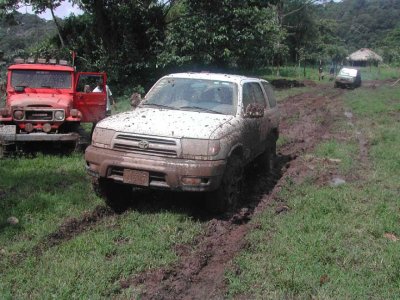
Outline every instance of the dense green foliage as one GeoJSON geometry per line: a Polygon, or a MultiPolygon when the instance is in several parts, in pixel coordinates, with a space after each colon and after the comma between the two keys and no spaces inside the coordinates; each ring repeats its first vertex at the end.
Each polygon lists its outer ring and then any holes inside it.
{"type": "MultiPolygon", "coordinates": [[[[176,0],[167,1],[153,0],[144,1],[88,0],[77,1],[67,0],[82,8],[84,15],[72,16],[61,22],[55,18],[53,26],[53,37],[37,45],[28,30],[24,32],[32,38],[13,39],[5,35],[5,30],[9,32],[14,29],[0,29],[1,46],[8,54],[15,50],[29,48],[25,55],[66,57],[73,49],[78,55],[76,62],[78,69],[106,71],[115,90],[123,90],[128,94],[142,86],[146,87],[160,76],[168,72],[186,70],[201,70],[242,72],[256,67],[274,67],[278,72],[283,65],[316,66],[321,63],[325,65],[340,63],[352,52],[363,47],[371,48],[383,56],[386,62],[392,64],[400,63],[399,49],[400,45],[400,21],[397,17],[400,13],[400,0],[345,0],[337,2],[306,0],[248,0],[244,1],[176,0]]],[[[35,12],[42,12],[46,7],[52,11],[65,0],[49,1],[36,0],[21,2],[31,4],[35,12]]],[[[9,10],[21,4],[17,1],[8,1],[9,10]]],[[[3,14],[3,23],[7,16],[3,14]]]]}

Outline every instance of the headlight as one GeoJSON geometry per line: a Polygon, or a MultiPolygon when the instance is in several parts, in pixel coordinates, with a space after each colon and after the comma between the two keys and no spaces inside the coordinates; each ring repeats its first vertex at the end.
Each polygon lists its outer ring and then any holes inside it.
{"type": "Polygon", "coordinates": [[[58,110],[60,111],[55,111],[54,116],[55,120],[60,121],[62,121],[64,119],[64,115],[65,115],[63,110],[58,110]]]}
{"type": "Polygon", "coordinates": [[[95,127],[92,137],[92,145],[97,147],[106,148],[111,148],[111,141],[115,134],[115,131],[113,130],[95,127]]]}
{"type": "Polygon", "coordinates": [[[218,154],[220,150],[220,142],[219,140],[197,139],[185,139],[185,138],[181,140],[183,157],[189,158],[193,158],[196,156],[214,156],[218,154]]]}
{"type": "Polygon", "coordinates": [[[21,110],[15,110],[13,113],[14,119],[18,120],[22,120],[24,117],[24,112],[21,110]]]}

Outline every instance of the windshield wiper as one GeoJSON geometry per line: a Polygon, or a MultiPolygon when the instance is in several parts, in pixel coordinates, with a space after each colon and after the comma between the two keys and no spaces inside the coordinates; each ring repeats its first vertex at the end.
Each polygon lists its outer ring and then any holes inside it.
{"type": "Polygon", "coordinates": [[[41,88],[53,88],[49,85],[41,85],[41,88]]]}
{"type": "Polygon", "coordinates": [[[143,106],[152,106],[162,108],[172,109],[176,110],[178,108],[174,107],[173,107],[165,105],[153,103],[144,103],[140,105],[143,106]]]}
{"type": "Polygon", "coordinates": [[[197,106],[181,106],[183,107],[179,107],[179,109],[186,109],[190,110],[190,109],[203,111],[213,113],[220,114],[224,114],[221,112],[217,111],[201,107],[197,106]]]}

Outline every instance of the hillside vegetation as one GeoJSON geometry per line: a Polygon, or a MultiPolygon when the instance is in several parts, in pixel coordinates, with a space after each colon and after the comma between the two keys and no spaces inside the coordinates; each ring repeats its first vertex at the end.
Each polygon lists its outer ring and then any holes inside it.
{"type": "MultiPolygon", "coordinates": [[[[52,26],[52,22],[38,21],[33,16],[31,21],[17,21],[30,29],[23,32],[30,40],[12,39],[20,34],[14,31],[23,25],[11,26],[2,29],[3,33],[8,30],[7,41],[0,46],[9,53],[18,49],[30,49],[21,54],[30,55],[69,57],[70,50],[74,50],[78,55],[76,62],[78,69],[92,71],[98,70],[107,72],[110,84],[118,91],[125,91],[128,95],[134,90],[141,92],[163,74],[183,70],[203,70],[240,73],[262,67],[274,69],[274,73],[280,75],[281,66],[292,65],[315,68],[321,63],[326,66],[342,63],[350,53],[362,47],[371,48],[384,57],[385,63],[400,64],[400,31],[399,26],[400,0],[345,0],[337,2],[302,0],[281,0],[265,1],[253,0],[239,1],[227,0],[216,2],[206,0],[144,1],[107,1],[105,5],[97,5],[92,0],[84,0],[77,3],[83,11],[82,15],[68,17],[60,26],[60,34],[63,39],[64,48],[53,30],[47,31],[47,27],[52,26]],[[53,33],[52,37],[34,47],[39,38],[45,37],[43,31],[53,33]]],[[[32,1],[33,9],[39,11],[51,7],[42,1],[32,1]]],[[[8,6],[11,10],[17,1],[10,1],[8,6]]]]}
{"type": "Polygon", "coordinates": [[[3,51],[5,57],[14,56],[25,54],[26,50],[53,36],[55,33],[54,21],[47,21],[38,17],[38,16],[31,14],[22,14],[18,12],[14,12],[13,14],[6,16],[2,16],[0,19],[0,51],[3,51]]]}

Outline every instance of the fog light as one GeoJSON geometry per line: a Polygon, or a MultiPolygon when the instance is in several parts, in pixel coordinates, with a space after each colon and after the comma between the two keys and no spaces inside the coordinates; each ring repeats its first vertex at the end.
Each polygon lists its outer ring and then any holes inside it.
{"type": "Polygon", "coordinates": [[[47,123],[45,123],[42,128],[43,128],[43,131],[47,133],[49,133],[51,130],[51,124],[47,123]]]}
{"type": "Polygon", "coordinates": [[[201,183],[201,178],[186,177],[182,177],[182,179],[181,180],[183,184],[188,185],[200,185],[201,183]]]}
{"type": "Polygon", "coordinates": [[[55,120],[60,121],[62,121],[64,118],[64,111],[56,111],[54,114],[54,116],[55,120]]]}
{"type": "Polygon", "coordinates": [[[14,119],[18,120],[22,120],[24,116],[24,112],[21,110],[15,110],[13,114],[14,118],[14,119]]]}
{"type": "Polygon", "coordinates": [[[25,131],[30,133],[31,132],[32,132],[34,128],[33,124],[29,123],[28,123],[26,124],[25,125],[25,131]]]}

